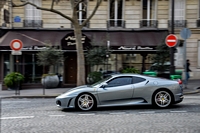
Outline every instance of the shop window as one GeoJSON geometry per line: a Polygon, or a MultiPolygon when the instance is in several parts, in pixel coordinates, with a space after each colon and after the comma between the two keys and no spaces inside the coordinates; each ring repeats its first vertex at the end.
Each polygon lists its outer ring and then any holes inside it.
{"type": "Polygon", "coordinates": [[[4,67],[2,68],[4,68],[3,72],[4,74],[4,78],[10,71],[10,54],[4,54],[3,58],[4,56],[4,67]]]}
{"type": "Polygon", "coordinates": [[[24,56],[24,71],[25,79],[25,83],[40,83],[41,81],[41,77],[43,73],[43,66],[39,66],[37,63],[37,59],[36,54],[28,54],[24,56]]]}
{"type": "Polygon", "coordinates": [[[23,75],[22,67],[23,63],[22,56],[20,55],[14,55],[14,71],[17,72],[22,73],[23,75]]]}

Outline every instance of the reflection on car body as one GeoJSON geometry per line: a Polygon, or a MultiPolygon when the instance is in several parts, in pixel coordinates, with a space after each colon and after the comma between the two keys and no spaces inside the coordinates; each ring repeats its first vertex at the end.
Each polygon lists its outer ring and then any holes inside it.
{"type": "Polygon", "coordinates": [[[86,111],[91,110],[97,107],[113,106],[136,105],[146,105],[151,104],[158,107],[163,108],[167,107],[173,104],[181,102],[183,99],[182,87],[180,85],[181,83],[177,81],[147,76],[136,74],[116,74],[108,77],[92,85],[85,85],[74,88],[61,95],[56,98],[56,103],[58,107],[63,108],[75,108],[86,111]]]}

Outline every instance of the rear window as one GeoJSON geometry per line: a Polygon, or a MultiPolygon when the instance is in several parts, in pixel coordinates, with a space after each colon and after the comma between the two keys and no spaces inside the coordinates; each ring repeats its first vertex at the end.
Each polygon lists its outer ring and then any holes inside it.
{"type": "Polygon", "coordinates": [[[146,80],[146,79],[139,77],[133,77],[133,82],[134,84],[142,82],[146,80]]]}

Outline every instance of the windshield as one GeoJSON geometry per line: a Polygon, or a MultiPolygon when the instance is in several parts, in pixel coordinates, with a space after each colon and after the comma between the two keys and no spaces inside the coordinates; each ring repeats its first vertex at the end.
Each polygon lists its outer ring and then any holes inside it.
{"type": "Polygon", "coordinates": [[[113,76],[109,76],[105,78],[91,85],[91,87],[93,87],[104,82],[105,81],[111,78],[113,76]]]}

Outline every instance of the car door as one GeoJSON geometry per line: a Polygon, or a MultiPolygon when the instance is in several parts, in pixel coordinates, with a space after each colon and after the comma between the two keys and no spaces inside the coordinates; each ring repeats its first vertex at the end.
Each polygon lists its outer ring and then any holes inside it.
{"type": "Polygon", "coordinates": [[[141,99],[149,95],[148,92],[149,88],[148,87],[150,86],[146,85],[150,82],[144,78],[135,76],[133,76],[133,80],[134,90],[133,98],[134,100],[138,98],[139,99],[141,99]]]}
{"type": "Polygon", "coordinates": [[[110,80],[106,82],[108,84],[104,87],[102,87],[98,88],[98,96],[99,100],[102,105],[119,104],[123,104],[128,102],[132,98],[133,92],[133,80],[132,76],[123,76],[121,77],[117,77],[110,80]]]}

